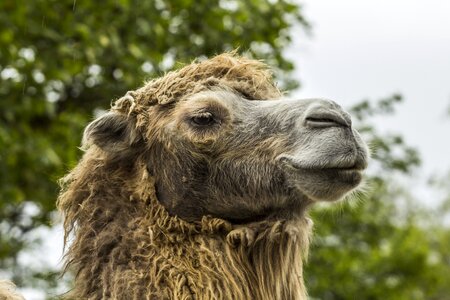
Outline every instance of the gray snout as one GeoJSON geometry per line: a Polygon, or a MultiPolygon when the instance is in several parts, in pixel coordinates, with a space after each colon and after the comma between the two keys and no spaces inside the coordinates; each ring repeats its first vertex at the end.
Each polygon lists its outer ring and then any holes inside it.
{"type": "Polygon", "coordinates": [[[306,126],[311,127],[317,128],[336,127],[351,127],[352,124],[350,116],[337,105],[334,102],[322,100],[318,103],[313,103],[309,106],[305,112],[304,122],[306,126]]]}
{"type": "Polygon", "coordinates": [[[352,123],[350,115],[346,112],[336,103],[332,101],[323,99],[309,99],[296,102],[292,107],[298,109],[293,109],[286,114],[290,116],[289,120],[295,120],[295,114],[300,112],[300,116],[301,123],[293,123],[297,126],[291,128],[288,132],[291,140],[293,148],[279,155],[276,159],[279,164],[289,170],[324,170],[328,169],[353,170],[357,171],[365,169],[367,165],[367,152],[364,144],[359,137],[358,133],[352,129],[352,123]],[[302,112],[299,108],[304,108],[302,112]]]}

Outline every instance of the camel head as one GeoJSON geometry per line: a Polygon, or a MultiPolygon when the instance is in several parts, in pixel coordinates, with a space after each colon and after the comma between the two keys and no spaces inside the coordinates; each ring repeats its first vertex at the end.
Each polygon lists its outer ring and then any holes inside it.
{"type": "Polygon", "coordinates": [[[157,197],[160,202],[170,213],[189,221],[198,220],[203,216],[210,215],[240,224],[269,219],[288,219],[303,214],[306,208],[315,202],[339,200],[359,185],[368,160],[368,149],[352,125],[351,117],[335,102],[323,99],[284,99],[271,80],[270,75],[262,63],[229,55],[222,55],[212,59],[191,65],[148,83],[141,89],[131,92],[116,102],[111,111],[92,122],[85,130],[84,146],[94,145],[104,151],[111,161],[130,163],[139,161],[154,179],[157,197]]]}

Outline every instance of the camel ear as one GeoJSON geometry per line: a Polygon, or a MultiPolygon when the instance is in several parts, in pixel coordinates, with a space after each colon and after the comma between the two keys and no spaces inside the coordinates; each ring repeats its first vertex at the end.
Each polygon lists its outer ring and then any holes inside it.
{"type": "Polygon", "coordinates": [[[85,149],[94,144],[103,150],[107,152],[115,153],[122,152],[129,150],[133,145],[139,141],[138,135],[132,123],[134,123],[126,115],[115,112],[108,112],[90,123],[86,128],[83,135],[82,146],[85,149]]]}

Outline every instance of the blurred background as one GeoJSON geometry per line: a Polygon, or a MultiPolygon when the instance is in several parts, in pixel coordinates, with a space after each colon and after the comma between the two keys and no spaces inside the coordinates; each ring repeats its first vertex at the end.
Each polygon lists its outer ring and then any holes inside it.
{"type": "Polygon", "coordinates": [[[315,224],[315,234],[304,276],[311,299],[450,299],[450,17],[450,2],[443,0],[341,0],[235,0],[106,0],[102,1],[2,0],[0,4],[0,278],[12,279],[28,299],[53,299],[70,287],[70,274],[60,278],[63,238],[61,218],[55,210],[59,179],[76,164],[82,153],[78,148],[84,126],[98,113],[109,108],[111,101],[142,85],[144,81],[159,76],[196,58],[200,59],[237,48],[245,55],[264,60],[273,67],[276,80],[289,97],[321,97],[336,100],[352,113],[357,127],[369,143],[373,153],[367,180],[366,193],[348,201],[317,206],[311,213],[315,224]]]}

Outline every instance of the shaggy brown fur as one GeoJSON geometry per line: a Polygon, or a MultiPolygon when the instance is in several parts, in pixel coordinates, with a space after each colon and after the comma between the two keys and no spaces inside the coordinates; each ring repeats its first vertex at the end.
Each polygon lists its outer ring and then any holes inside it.
{"type": "MultiPolygon", "coordinates": [[[[230,89],[249,99],[279,98],[281,94],[272,82],[271,75],[262,63],[228,54],[224,54],[203,62],[192,64],[148,83],[142,88],[128,93],[114,104],[112,110],[124,115],[133,120],[139,135],[129,137],[128,146],[114,145],[114,152],[102,147],[105,142],[101,137],[96,140],[84,139],[85,154],[75,169],[62,180],[63,190],[58,201],[58,207],[65,217],[66,242],[70,240],[65,267],[75,273],[75,285],[68,297],[76,299],[306,299],[302,275],[302,258],[306,258],[311,226],[310,221],[303,215],[285,220],[261,220],[249,224],[237,225],[222,219],[205,216],[198,220],[187,221],[169,213],[156,196],[153,170],[148,172],[146,152],[133,150],[131,146],[142,142],[149,148],[153,140],[163,138],[152,124],[167,117],[163,113],[150,115],[149,108],[159,105],[168,106],[182,98],[215,87],[230,89]]],[[[130,134],[122,131],[117,135],[130,134]]]]}
{"type": "Polygon", "coordinates": [[[199,222],[190,223],[169,215],[156,199],[152,180],[139,164],[128,166],[120,170],[112,170],[106,161],[94,153],[88,152],[74,171],[66,178],[68,187],[60,199],[59,207],[65,212],[66,219],[65,226],[68,233],[75,229],[75,237],[68,254],[67,263],[76,273],[75,289],[70,294],[75,299],[305,299],[305,291],[302,279],[302,255],[306,255],[310,226],[306,219],[260,224],[257,231],[245,226],[236,229],[229,223],[221,219],[205,217],[199,222]]]}

